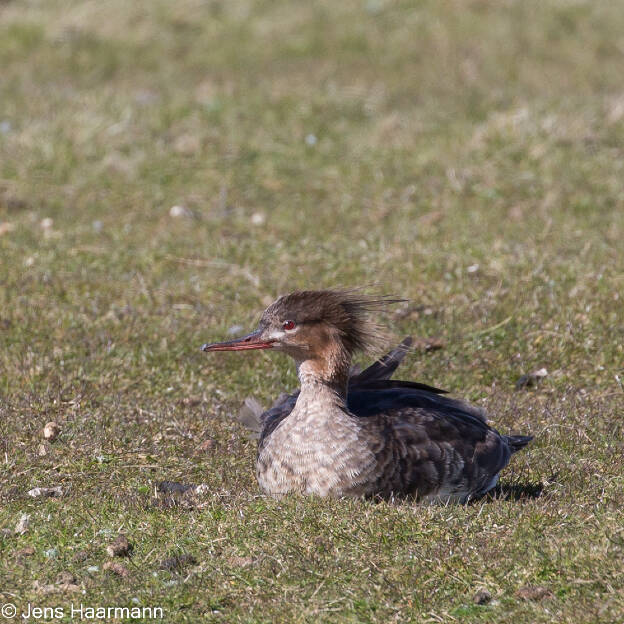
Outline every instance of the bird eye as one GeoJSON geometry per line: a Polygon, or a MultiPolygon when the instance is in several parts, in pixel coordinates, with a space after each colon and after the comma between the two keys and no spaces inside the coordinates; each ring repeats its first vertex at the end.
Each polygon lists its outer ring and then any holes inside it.
{"type": "Polygon", "coordinates": [[[291,330],[295,328],[296,324],[293,320],[287,320],[283,322],[283,329],[286,330],[291,330]]]}

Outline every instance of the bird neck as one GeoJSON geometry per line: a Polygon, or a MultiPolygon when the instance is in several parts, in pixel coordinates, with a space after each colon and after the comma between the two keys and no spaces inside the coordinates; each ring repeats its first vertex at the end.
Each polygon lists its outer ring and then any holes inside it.
{"type": "Polygon", "coordinates": [[[334,345],[324,350],[322,354],[302,360],[296,362],[297,366],[297,371],[301,386],[301,393],[305,395],[329,391],[346,402],[349,372],[351,361],[351,356],[342,346],[334,345]]]}

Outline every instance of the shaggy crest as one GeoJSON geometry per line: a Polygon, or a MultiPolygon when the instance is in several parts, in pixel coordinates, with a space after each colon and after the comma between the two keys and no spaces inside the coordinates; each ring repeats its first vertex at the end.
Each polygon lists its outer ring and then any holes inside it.
{"type": "Polygon", "coordinates": [[[382,346],[386,338],[384,328],[371,319],[371,313],[383,311],[389,305],[405,301],[387,296],[379,296],[367,295],[355,289],[353,290],[336,290],[296,291],[281,297],[268,307],[263,314],[260,324],[275,319],[281,320],[290,319],[299,324],[325,323],[332,326],[338,330],[342,343],[350,354],[360,351],[373,352],[382,346]]]}

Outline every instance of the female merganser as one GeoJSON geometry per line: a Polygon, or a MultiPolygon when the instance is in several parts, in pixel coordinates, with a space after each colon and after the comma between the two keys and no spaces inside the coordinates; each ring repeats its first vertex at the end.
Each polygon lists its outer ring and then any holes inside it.
{"type": "Polygon", "coordinates": [[[385,497],[411,495],[423,500],[464,502],[484,494],[496,485],[500,471],[507,465],[512,454],[524,447],[533,437],[518,435],[502,435],[488,425],[484,410],[461,401],[442,396],[445,391],[418,383],[390,379],[412,340],[408,338],[396,349],[361,373],[349,377],[351,360],[354,353],[378,346],[381,333],[369,315],[398,300],[366,296],[357,291],[322,290],[318,291],[297,291],[278,299],[265,310],[255,331],[236,340],[202,345],[202,351],[233,351],[259,349],[272,349],[288,354],[295,360],[301,389],[282,400],[260,416],[261,428],[257,459],[257,477],[261,488],[266,494],[277,497],[290,493],[313,494],[322,496],[385,497]]]}

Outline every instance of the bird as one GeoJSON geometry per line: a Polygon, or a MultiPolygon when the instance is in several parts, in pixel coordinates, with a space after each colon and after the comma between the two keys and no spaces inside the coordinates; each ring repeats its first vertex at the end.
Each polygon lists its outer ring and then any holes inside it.
{"type": "Polygon", "coordinates": [[[500,472],[509,462],[512,455],[526,446],[533,438],[529,435],[502,435],[489,424],[485,410],[461,400],[446,396],[446,391],[418,382],[391,379],[410,347],[410,337],[362,372],[352,373],[352,356],[378,348],[385,335],[374,317],[388,305],[402,300],[366,294],[358,289],[297,290],[278,298],[263,313],[256,329],[247,335],[228,341],[201,345],[204,352],[261,350],[265,349],[284,353],[294,359],[300,384],[298,392],[281,396],[271,408],[259,415],[259,437],[256,464],[256,475],[261,491],[276,499],[291,494],[343,497],[394,499],[402,496],[433,503],[464,503],[482,496],[496,486],[500,472]]]}

